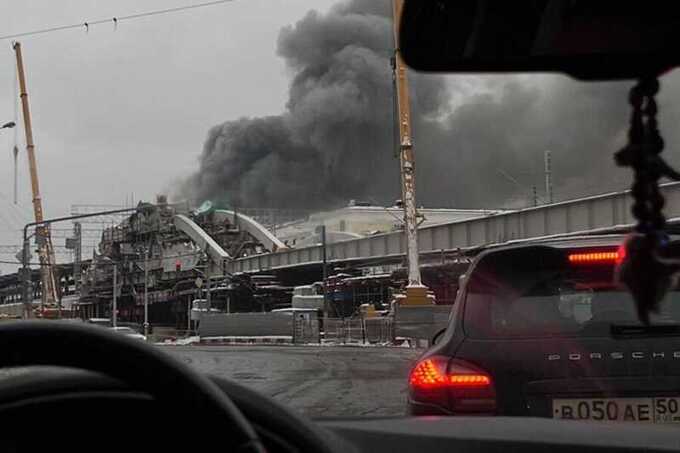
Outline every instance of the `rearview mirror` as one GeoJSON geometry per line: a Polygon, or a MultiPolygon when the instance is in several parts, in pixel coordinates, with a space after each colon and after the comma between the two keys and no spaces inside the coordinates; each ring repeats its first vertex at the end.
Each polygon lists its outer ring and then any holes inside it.
{"type": "Polygon", "coordinates": [[[635,78],[658,75],[680,63],[680,53],[677,49],[680,32],[680,10],[675,2],[656,0],[637,2],[621,0],[543,0],[521,1],[493,0],[406,0],[401,17],[399,46],[405,62],[416,70],[455,72],[562,72],[581,79],[600,80],[635,78]]]}

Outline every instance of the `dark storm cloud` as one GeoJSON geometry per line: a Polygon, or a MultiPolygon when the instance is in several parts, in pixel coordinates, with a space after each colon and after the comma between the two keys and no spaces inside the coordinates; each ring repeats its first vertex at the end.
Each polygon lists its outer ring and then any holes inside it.
{"type": "MultiPolygon", "coordinates": [[[[363,198],[386,203],[400,197],[398,163],[394,157],[392,82],[390,63],[392,43],[390,10],[388,1],[355,0],[339,4],[324,15],[313,10],[293,26],[281,29],[277,50],[293,74],[286,110],[281,116],[230,121],[212,128],[205,144],[198,173],[187,181],[187,191],[197,200],[209,198],[251,207],[328,207],[363,198]]],[[[470,76],[445,79],[440,76],[411,73],[412,102],[418,177],[419,205],[469,207],[517,206],[530,203],[532,185],[543,198],[543,151],[552,151],[555,193],[557,200],[624,187],[628,179],[627,171],[614,168],[611,154],[624,143],[628,115],[627,84],[582,84],[559,76],[474,78],[470,76]],[[501,172],[512,176],[519,184],[509,181],[501,172]]]]}

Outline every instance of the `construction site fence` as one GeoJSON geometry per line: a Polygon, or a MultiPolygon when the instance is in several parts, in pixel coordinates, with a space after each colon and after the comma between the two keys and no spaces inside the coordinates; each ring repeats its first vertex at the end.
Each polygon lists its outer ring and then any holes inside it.
{"type": "Polygon", "coordinates": [[[446,328],[450,321],[452,305],[403,306],[397,304],[394,311],[394,334],[396,338],[403,338],[422,341],[429,345],[435,334],[442,329],[446,328]]]}
{"type": "Polygon", "coordinates": [[[396,306],[393,314],[386,316],[366,316],[347,318],[317,318],[316,312],[287,312],[215,314],[204,315],[199,322],[198,333],[201,337],[275,336],[299,344],[319,343],[342,344],[400,344],[404,342],[429,345],[435,334],[448,325],[452,306],[431,306],[396,306]]]}
{"type": "Polygon", "coordinates": [[[323,341],[329,343],[352,344],[350,343],[373,344],[386,344],[394,342],[394,332],[393,319],[390,317],[363,317],[359,318],[323,318],[323,341]]]}
{"type": "Polygon", "coordinates": [[[295,343],[320,343],[320,324],[315,312],[295,313],[287,312],[267,312],[265,313],[217,313],[203,314],[198,320],[198,335],[205,338],[224,337],[274,337],[295,343]]]}
{"type": "Polygon", "coordinates": [[[270,313],[234,313],[230,314],[218,313],[205,314],[200,318],[198,330],[199,336],[204,337],[235,336],[292,336],[294,328],[293,317],[287,314],[268,312],[270,313]]]}
{"type": "Polygon", "coordinates": [[[319,319],[315,317],[296,317],[294,321],[292,339],[294,343],[298,344],[319,343],[320,341],[320,330],[319,319]]]}

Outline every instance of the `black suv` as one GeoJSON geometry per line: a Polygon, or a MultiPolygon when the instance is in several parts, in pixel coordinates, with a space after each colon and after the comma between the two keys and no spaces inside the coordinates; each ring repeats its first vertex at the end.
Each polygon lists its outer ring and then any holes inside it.
{"type": "Polygon", "coordinates": [[[672,288],[647,326],[640,324],[630,293],[615,282],[615,267],[623,258],[622,235],[604,235],[525,243],[487,249],[475,257],[464,280],[445,333],[419,360],[409,376],[409,411],[415,415],[448,415],[471,414],[534,416],[595,420],[625,420],[649,423],[680,423],[680,294],[677,287],[672,288]]]}

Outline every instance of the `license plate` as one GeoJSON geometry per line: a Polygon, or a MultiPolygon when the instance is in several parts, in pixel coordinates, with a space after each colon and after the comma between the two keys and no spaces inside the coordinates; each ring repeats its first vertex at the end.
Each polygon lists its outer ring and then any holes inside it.
{"type": "Polygon", "coordinates": [[[553,413],[553,418],[581,420],[606,421],[626,421],[642,423],[680,423],[680,397],[655,397],[653,398],[612,398],[590,399],[554,399],[552,403],[553,413]]]}

